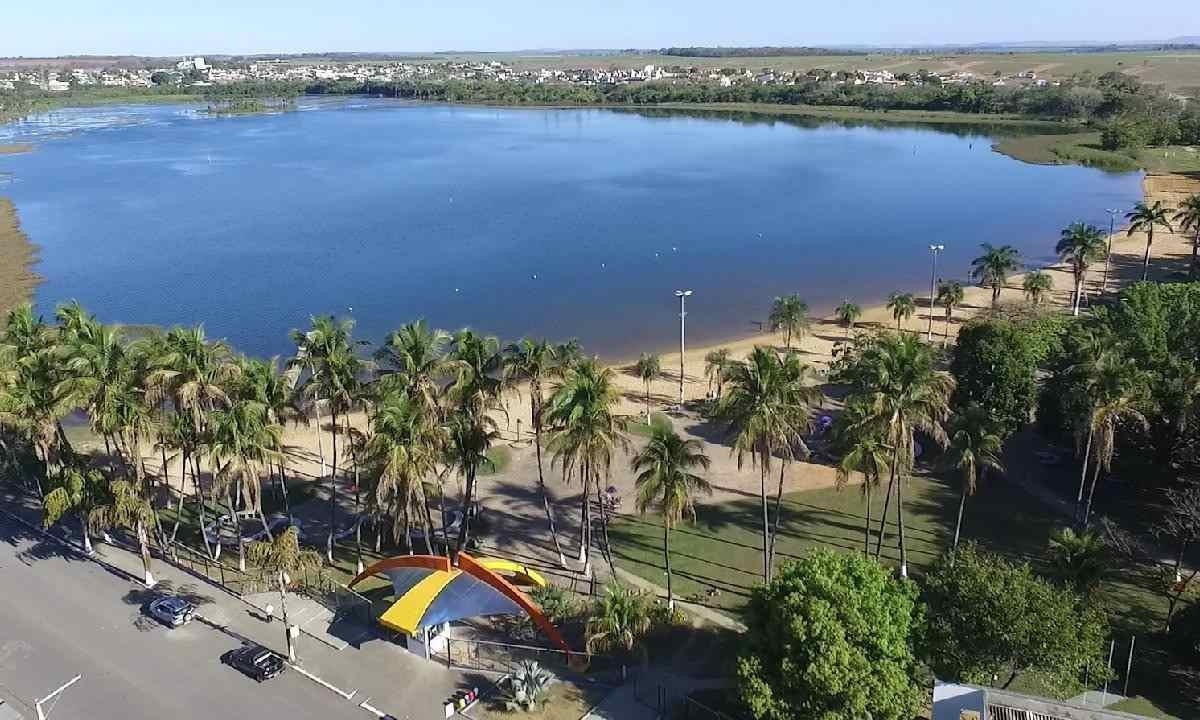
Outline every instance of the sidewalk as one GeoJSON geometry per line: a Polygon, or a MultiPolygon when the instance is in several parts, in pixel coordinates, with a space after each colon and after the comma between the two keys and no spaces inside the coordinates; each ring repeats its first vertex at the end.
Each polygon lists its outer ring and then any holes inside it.
{"type": "MultiPolygon", "coordinates": [[[[344,644],[343,652],[303,634],[296,640],[298,671],[357,706],[366,699],[370,706],[399,720],[427,720],[432,717],[442,717],[442,702],[460,688],[483,687],[484,679],[473,674],[453,671],[412,655],[405,648],[380,635],[374,627],[363,627],[358,639],[344,644]]],[[[263,613],[245,600],[200,577],[156,558],[151,569],[159,584],[151,591],[142,585],[142,563],[138,554],[101,542],[93,542],[95,551],[89,559],[102,564],[128,581],[149,600],[157,592],[181,593],[198,606],[196,621],[230,637],[230,648],[245,642],[256,642],[283,654],[286,646],[282,622],[263,619],[263,613]]],[[[7,487],[0,489],[0,512],[40,531],[40,508],[7,487]]],[[[50,534],[82,557],[76,523],[64,523],[52,528],[50,534]]],[[[375,714],[363,708],[364,718],[375,714]]]]}

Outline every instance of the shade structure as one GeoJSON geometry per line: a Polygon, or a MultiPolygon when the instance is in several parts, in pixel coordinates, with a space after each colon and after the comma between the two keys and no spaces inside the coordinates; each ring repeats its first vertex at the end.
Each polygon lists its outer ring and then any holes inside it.
{"type": "Polygon", "coordinates": [[[391,582],[396,600],[378,619],[384,627],[416,636],[427,628],[472,617],[526,614],[553,643],[567,653],[570,647],[537,606],[517,585],[544,586],[547,581],[539,574],[517,562],[496,558],[475,558],[459,552],[457,566],[452,565],[447,557],[424,555],[399,556],[382,560],[368,567],[350,582],[350,588],[369,577],[385,574],[391,582]]]}

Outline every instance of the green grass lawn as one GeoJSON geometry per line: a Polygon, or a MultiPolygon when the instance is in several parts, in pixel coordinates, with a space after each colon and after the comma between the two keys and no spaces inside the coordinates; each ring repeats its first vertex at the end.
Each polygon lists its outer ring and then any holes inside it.
{"type": "Polygon", "coordinates": [[[631,435],[646,438],[650,437],[654,429],[659,428],[664,428],[669,429],[673,427],[670,417],[661,412],[652,412],[650,416],[650,424],[646,423],[643,415],[630,418],[625,430],[631,435]]]}
{"type": "MultiPolygon", "coordinates": [[[[681,525],[672,534],[672,564],[675,593],[680,597],[706,603],[736,616],[745,605],[752,588],[761,581],[761,508],[756,496],[730,503],[700,505],[697,523],[681,525]]],[[[1131,635],[1138,636],[1131,690],[1152,699],[1162,711],[1175,714],[1200,695],[1200,685],[1195,677],[1172,666],[1162,647],[1160,632],[1165,614],[1166,601],[1154,592],[1150,576],[1134,569],[1115,568],[1100,590],[1098,601],[1108,608],[1118,655],[1127,647],[1131,635]]],[[[1037,570],[1044,570],[1041,559],[1050,533],[1062,523],[1024,490],[1000,480],[983,484],[966,505],[962,536],[1009,558],[1030,561],[1037,570]]],[[[832,488],[784,495],[783,518],[777,551],[781,561],[798,558],[822,546],[855,553],[863,550],[864,501],[857,487],[839,491],[832,488]]],[[[958,498],[957,489],[939,478],[913,477],[905,488],[906,537],[911,572],[917,577],[951,544],[958,498]]],[[[661,586],[665,584],[662,553],[662,527],[654,516],[622,516],[611,529],[616,559],[624,568],[661,586]]],[[[892,510],[882,554],[885,563],[897,566],[896,527],[892,510]]],[[[875,494],[871,517],[878,518],[882,504],[881,492],[875,494]]],[[[1013,688],[1036,693],[1037,688],[1013,688]]]]}

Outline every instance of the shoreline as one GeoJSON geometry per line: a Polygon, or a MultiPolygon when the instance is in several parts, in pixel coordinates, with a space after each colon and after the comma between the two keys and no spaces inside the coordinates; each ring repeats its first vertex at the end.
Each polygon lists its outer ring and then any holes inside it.
{"type": "Polygon", "coordinates": [[[19,217],[13,202],[8,198],[0,196],[0,319],[19,304],[30,300],[41,279],[32,269],[39,259],[37,246],[33,244],[21,228],[19,217]]]}

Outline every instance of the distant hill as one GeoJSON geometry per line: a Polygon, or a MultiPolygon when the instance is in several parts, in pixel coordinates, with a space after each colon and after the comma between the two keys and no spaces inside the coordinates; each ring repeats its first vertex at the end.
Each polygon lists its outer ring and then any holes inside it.
{"type": "Polygon", "coordinates": [[[839,49],[811,47],[770,46],[752,47],[672,47],[659,50],[659,54],[678,57],[705,57],[709,58],[732,57],[761,57],[830,56],[860,54],[855,49],[839,49]]]}

